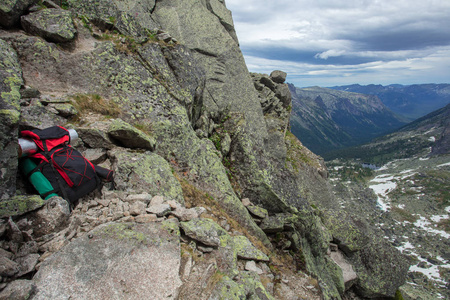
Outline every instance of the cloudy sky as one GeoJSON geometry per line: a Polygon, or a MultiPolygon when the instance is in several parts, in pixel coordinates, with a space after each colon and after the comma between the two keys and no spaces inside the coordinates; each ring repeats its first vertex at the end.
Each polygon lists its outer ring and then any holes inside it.
{"type": "Polygon", "coordinates": [[[287,81],[301,87],[318,85],[322,87],[351,84],[383,84],[450,83],[450,0],[225,0],[227,7],[231,10],[240,45],[250,72],[269,73],[277,68],[288,73],[287,81]]]}

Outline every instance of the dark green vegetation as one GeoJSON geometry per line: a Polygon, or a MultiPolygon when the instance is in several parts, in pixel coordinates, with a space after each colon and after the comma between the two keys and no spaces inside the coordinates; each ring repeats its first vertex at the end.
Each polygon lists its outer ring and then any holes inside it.
{"type": "Polygon", "coordinates": [[[292,97],[293,109],[291,116],[291,130],[302,142],[308,148],[315,153],[322,155],[332,150],[353,146],[369,141],[376,137],[396,129],[405,124],[403,120],[383,105],[377,97],[355,93],[346,92],[317,87],[299,89],[290,84],[292,97]]]}
{"type": "Polygon", "coordinates": [[[349,181],[361,183],[364,183],[374,177],[374,171],[369,168],[364,168],[361,163],[356,163],[348,161],[349,162],[337,161],[333,161],[327,162],[327,166],[330,172],[330,176],[337,178],[342,182],[349,181]]]}
{"type": "Polygon", "coordinates": [[[362,86],[358,84],[352,85],[331,87],[331,89],[365,94],[378,96],[383,103],[391,110],[397,114],[407,118],[413,120],[442,107],[450,103],[450,84],[429,84],[407,85],[390,85],[386,86],[378,85],[373,85],[362,86]]]}
{"type": "MultiPolygon", "coordinates": [[[[423,187],[422,193],[433,196],[436,200],[439,208],[443,209],[450,205],[450,189],[449,191],[450,183],[450,174],[448,171],[440,170],[429,170],[429,171],[417,174],[412,178],[416,184],[423,187]]],[[[448,231],[448,222],[445,230],[448,231]]]]}

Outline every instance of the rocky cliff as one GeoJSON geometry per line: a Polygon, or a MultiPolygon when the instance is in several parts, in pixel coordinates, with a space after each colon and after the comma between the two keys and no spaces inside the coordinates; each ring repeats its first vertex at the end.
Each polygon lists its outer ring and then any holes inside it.
{"type": "Polygon", "coordinates": [[[0,56],[1,184],[1,297],[45,298],[210,299],[293,299],[299,297],[310,299],[342,299],[356,293],[361,298],[391,297],[404,281],[408,266],[401,254],[385,242],[365,221],[363,216],[347,215],[336,202],[327,181],[327,171],[322,160],[307,149],[289,132],[290,96],[283,71],[275,71],[271,75],[249,74],[239,47],[230,12],[221,0],[187,0],[93,1],[83,0],[51,1],[15,0],[0,4],[0,56]],[[17,140],[19,130],[52,126],[63,125],[77,130],[81,140],[74,146],[93,162],[115,170],[115,185],[106,184],[102,190],[80,200],[71,213],[63,199],[55,197],[45,202],[36,196],[17,171],[17,140]]]}

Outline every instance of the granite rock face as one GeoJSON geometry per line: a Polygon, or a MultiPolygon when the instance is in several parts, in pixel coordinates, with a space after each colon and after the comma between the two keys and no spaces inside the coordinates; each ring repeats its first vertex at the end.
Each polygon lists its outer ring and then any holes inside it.
{"type": "Polygon", "coordinates": [[[20,89],[23,84],[22,72],[17,54],[13,48],[7,43],[0,38],[0,122],[1,126],[0,133],[0,176],[1,180],[0,185],[0,199],[6,198],[15,194],[16,182],[15,184],[18,165],[17,161],[18,155],[17,148],[18,128],[20,116],[20,89]]]}
{"type": "Polygon", "coordinates": [[[163,299],[169,298],[181,284],[178,272],[180,261],[180,245],[178,236],[179,232],[168,230],[163,223],[148,223],[144,224],[106,224],[93,231],[89,235],[75,240],[61,251],[44,262],[34,279],[39,290],[33,299],[51,299],[71,297],[78,298],[84,298],[88,296],[97,299],[110,299],[116,297],[131,299],[140,299],[144,298],[163,299]]]}

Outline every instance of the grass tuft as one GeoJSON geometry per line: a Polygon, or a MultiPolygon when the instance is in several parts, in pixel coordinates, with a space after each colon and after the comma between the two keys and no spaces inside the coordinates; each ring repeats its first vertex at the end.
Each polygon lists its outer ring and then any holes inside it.
{"type": "Polygon", "coordinates": [[[108,100],[97,94],[77,94],[71,97],[75,102],[74,104],[76,108],[80,113],[87,112],[91,112],[100,114],[108,117],[115,118],[121,115],[122,112],[119,106],[114,102],[108,100]]]}

